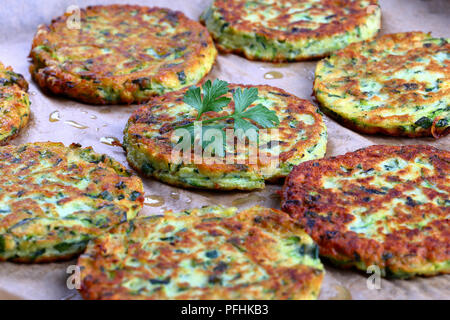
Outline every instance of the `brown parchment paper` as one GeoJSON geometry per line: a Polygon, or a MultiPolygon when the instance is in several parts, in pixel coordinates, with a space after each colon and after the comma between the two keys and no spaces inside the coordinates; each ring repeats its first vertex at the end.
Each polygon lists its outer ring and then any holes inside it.
{"type": "MultiPolygon", "coordinates": [[[[30,84],[32,119],[30,124],[12,144],[37,141],[59,141],[68,144],[77,142],[84,146],[92,146],[98,153],[106,153],[126,165],[123,149],[103,143],[112,137],[122,140],[122,131],[129,116],[138,106],[113,106],[99,107],[82,104],[67,99],[44,95],[30,78],[27,58],[35,30],[40,23],[47,23],[64,12],[72,5],[83,7],[91,4],[124,3],[129,1],[81,0],[0,0],[0,61],[23,74],[30,84]]],[[[450,299],[450,275],[408,280],[381,280],[381,289],[369,290],[366,282],[370,275],[350,270],[340,270],[327,265],[327,272],[319,299],[450,299]]],[[[250,84],[267,84],[282,88],[302,98],[311,100],[315,61],[284,64],[252,62],[235,55],[220,55],[209,77],[222,79],[230,82],[250,84]],[[269,78],[267,73],[279,72],[283,78],[269,78]]],[[[160,213],[168,209],[176,210],[216,204],[245,208],[257,204],[269,207],[279,208],[280,202],[276,192],[282,186],[269,184],[265,190],[252,192],[214,192],[185,190],[169,186],[150,179],[144,179],[147,202],[142,214],[160,213]]],[[[81,299],[76,290],[69,290],[67,286],[67,267],[77,262],[73,261],[61,263],[28,265],[0,262],[0,299],[81,299]]],[[[419,30],[431,32],[436,36],[450,37],[449,30],[450,2],[446,0],[380,0],[383,18],[382,33],[419,30]]],[[[420,139],[403,139],[362,135],[347,129],[325,116],[329,138],[326,156],[333,156],[374,144],[427,144],[444,149],[449,149],[450,137],[436,140],[430,138],[420,139]]],[[[182,11],[195,20],[211,0],[138,0],[136,4],[166,7],[182,11]]]]}

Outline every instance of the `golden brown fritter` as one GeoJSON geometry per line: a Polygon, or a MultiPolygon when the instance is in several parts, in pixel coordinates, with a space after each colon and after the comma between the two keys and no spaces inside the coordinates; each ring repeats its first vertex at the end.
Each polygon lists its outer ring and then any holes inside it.
{"type": "Polygon", "coordinates": [[[372,38],[379,32],[381,20],[381,13],[377,0],[214,0],[209,8],[202,14],[201,19],[212,35],[218,48],[224,52],[236,52],[251,60],[278,61],[297,61],[325,56],[354,42],[372,38]]]}
{"type": "Polygon", "coordinates": [[[0,61],[0,145],[7,144],[9,140],[15,137],[23,127],[27,126],[30,114],[30,103],[28,93],[28,84],[23,76],[14,72],[11,67],[5,67],[0,61]]]}
{"type": "Polygon", "coordinates": [[[62,143],[43,142],[25,144],[18,146],[9,145],[0,148],[0,259],[19,262],[45,262],[68,259],[83,251],[88,241],[113,226],[135,217],[143,205],[143,185],[139,178],[130,174],[122,165],[107,156],[94,153],[91,148],[83,148],[74,144],[67,148],[62,143]]]}
{"type": "Polygon", "coordinates": [[[111,5],[109,6],[91,6],[81,10],[80,28],[71,23],[69,13],[54,20],[50,25],[41,25],[35,35],[30,55],[33,64],[30,69],[34,79],[40,86],[55,94],[61,94],[80,101],[93,104],[137,103],[147,100],[153,96],[176,90],[195,84],[209,72],[214,62],[217,52],[206,29],[198,23],[187,18],[183,13],[167,9],[125,5],[111,5]]]}
{"type": "Polygon", "coordinates": [[[432,275],[450,272],[450,152],[443,150],[439,150],[429,146],[380,146],[373,146],[340,156],[322,160],[305,162],[296,167],[286,180],[282,194],[282,208],[298,221],[319,245],[321,256],[328,258],[333,262],[343,267],[354,266],[365,271],[371,265],[377,265],[384,276],[402,277],[406,278],[416,275],[432,275]]]}
{"type": "Polygon", "coordinates": [[[438,138],[450,132],[450,44],[445,38],[435,38],[419,31],[386,35],[374,41],[353,44],[318,63],[314,85],[314,93],[324,112],[349,127],[360,132],[372,134],[381,133],[389,135],[410,137],[431,136],[438,138]]]}
{"type": "Polygon", "coordinates": [[[104,234],[89,244],[86,251],[78,260],[78,264],[81,268],[81,295],[86,299],[176,299],[180,300],[197,299],[314,299],[318,296],[324,272],[323,267],[318,257],[318,248],[308,235],[283,212],[261,207],[254,207],[236,214],[234,210],[217,207],[207,207],[177,214],[169,213],[165,216],[141,217],[121,225],[104,234]]]}
{"type": "MultiPolygon", "coordinates": [[[[190,123],[195,120],[198,112],[195,108],[183,102],[184,91],[174,92],[153,100],[149,104],[138,109],[130,118],[124,132],[124,147],[127,153],[127,158],[131,166],[146,176],[151,176],[170,184],[185,187],[216,189],[238,189],[247,190],[264,188],[264,180],[273,181],[286,176],[296,164],[304,161],[323,157],[326,150],[326,128],[321,115],[313,104],[306,100],[300,99],[280,89],[268,86],[250,86],[231,84],[228,89],[257,87],[259,97],[248,109],[261,104],[271,110],[275,111],[280,121],[279,125],[273,129],[278,129],[278,137],[273,130],[260,135],[257,162],[250,156],[257,153],[250,147],[243,151],[233,142],[227,141],[226,157],[207,158],[203,152],[200,163],[195,162],[194,154],[195,148],[191,148],[191,161],[187,162],[175,163],[172,156],[178,141],[178,136],[174,135],[174,127],[190,123]],[[233,162],[229,163],[229,155],[234,156],[233,162]]],[[[210,111],[202,119],[219,117],[233,112],[234,104],[232,103],[219,112],[210,111]]],[[[233,122],[220,121],[228,128],[233,128],[233,122]]],[[[227,95],[231,97],[231,92],[227,95]]]]}

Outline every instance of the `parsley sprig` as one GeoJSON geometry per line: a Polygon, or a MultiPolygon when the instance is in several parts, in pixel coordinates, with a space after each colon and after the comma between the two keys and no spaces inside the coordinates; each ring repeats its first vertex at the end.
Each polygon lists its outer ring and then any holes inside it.
{"type": "MultiPolygon", "coordinates": [[[[220,123],[221,120],[234,119],[234,131],[240,133],[239,138],[243,138],[243,133],[250,129],[254,129],[258,133],[260,128],[272,128],[279,124],[279,119],[275,112],[260,104],[249,108],[258,98],[258,89],[254,87],[252,88],[237,88],[232,94],[234,105],[234,112],[223,116],[201,120],[203,114],[210,111],[219,112],[232,101],[231,99],[224,96],[230,91],[228,87],[228,82],[216,79],[213,83],[209,80],[204,83],[202,88],[193,86],[185,93],[183,101],[197,110],[197,114],[196,121],[200,121],[204,130],[208,128],[213,128],[222,130],[226,127],[226,123],[220,123]],[[203,92],[202,96],[201,88],[203,92]]],[[[174,129],[185,128],[191,131],[194,124],[194,122],[177,127],[174,129]]],[[[249,139],[255,138],[250,135],[249,139]]]]}

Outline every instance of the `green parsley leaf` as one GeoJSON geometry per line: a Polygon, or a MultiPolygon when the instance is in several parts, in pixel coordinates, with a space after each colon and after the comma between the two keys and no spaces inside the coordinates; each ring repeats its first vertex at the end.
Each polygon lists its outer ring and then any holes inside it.
{"type": "Polygon", "coordinates": [[[245,88],[242,92],[241,88],[237,88],[234,92],[233,95],[233,99],[235,103],[235,113],[241,113],[247,108],[255,101],[257,100],[258,96],[258,89],[256,88],[245,88]]]}
{"type": "Polygon", "coordinates": [[[203,107],[202,99],[201,94],[201,89],[198,87],[192,87],[187,90],[187,91],[184,96],[184,97],[183,101],[187,104],[195,108],[198,112],[198,114],[201,114],[203,107]]]}
{"type": "Polygon", "coordinates": [[[246,118],[254,121],[259,124],[263,128],[271,128],[279,125],[279,119],[275,111],[270,110],[266,107],[259,103],[258,105],[247,110],[239,115],[242,118],[246,118]]]}
{"type": "MultiPolygon", "coordinates": [[[[216,123],[221,120],[234,119],[234,130],[240,140],[244,139],[246,131],[253,129],[257,132],[256,140],[258,140],[259,128],[272,128],[279,124],[279,119],[275,111],[270,110],[261,104],[250,107],[258,98],[258,89],[254,87],[251,88],[237,88],[232,94],[235,108],[233,113],[226,115],[201,121],[202,127],[202,148],[205,149],[210,146],[209,139],[206,143],[203,138],[205,132],[209,129],[216,129],[220,130],[223,136],[223,150],[214,150],[215,154],[222,155],[225,153],[226,141],[226,135],[225,130],[227,123],[216,123]]],[[[191,87],[185,94],[183,101],[196,109],[198,111],[196,120],[199,120],[204,113],[210,111],[219,112],[232,101],[231,99],[223,96],[229,92],[228,82],[216,79],[213,83],[209,80],[202,85],[203,92],[202,96],[200,87],[191,87]]],[[[193,144],[200,138],[194,136],[194,122],[174,128],[187,128],[191,135],[191,143],[193,144]]],[[[255,136],[248,136],[249,140],[254,140],[255,136]]]]}
{"type": "Polygon", "coordinates": [[[229,91],[228,87],[228,83],[224,81],[216,79],[213,83],[209,80],[204,83],[202,87],[203,89],[203,100],[201,96],[201,91],[199,87],[193,87],[189,88],[184,97],[183,101],[193,107],[198,111],[197,120],[200,119],[201,115],[206,112],[211,111],[218,112],[222,110],[224,106],[228,105],[231,99],[226,97],[221,97],[229,91]]]}
{"type": "MultiPolygon", "coordinates": [[[[259,128],[248,121],[244,119],[252,120],[264,128],[270,128],[279,124],[279,119],[275,112],[270,110],[261,104],[251,108],[248,107],[258,99],[258,88],[245,88],[242,92],[241,88],[237,88],[233,94],[233,99],[235,103],[235,110],[232,116],[234,119],[234,129],[237,133],[239,140],[244,138],[243,132],[239,132],[239,128],[244,131],[251,129],[259,131],[259,128]]],[[[254,136],[249,136],[249,139],[253,140],[254,136]]]]}
{"type": "MultiPolygon", "coordinates": [[[[238,117],[237,117],[235,118],[234,119],[234,131],[236,135],[239,140],[244,140],[246,136],[245,134],[247,130],[254,130],[258,133],[259,128],[254,125],[250,122],[238,117]]],[[[248,138],[253,141],[255,137],[250,135],[249,134],[248,138]]]]}

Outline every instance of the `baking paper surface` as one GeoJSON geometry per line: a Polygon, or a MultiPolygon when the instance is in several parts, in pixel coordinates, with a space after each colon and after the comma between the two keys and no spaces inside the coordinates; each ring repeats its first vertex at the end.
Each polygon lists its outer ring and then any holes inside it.
{"type": "MultiPolygon", "coordinates": [[[[196,19],[209,4],[211,0],[173,0],[163,1],[153,0],[130,2],[126,1],[24,0],[0,0],[0,61],[24,75],[30,85],[32,121],[12,143],[16,144],[39,141],[60,141],[67,145],[78,141],[83,147],[92,146],[96,152],[108,154],[127,166],[123,149],[103,143],[115,137],[122,142],[122,132],[128,118],[138,106],[112,106],[100,107],[87,105],[66,99],[43,94],[30,77],[28,56],[33,36],[39,24],[49,24],[51,19],[61,15],[72,5],[82,7],[95,4],[126,3],[165,7],[182,11],[191,18],[196,19]]],[[[381,290],[368,290],[367,280],[370,275],[352,270],[340,270],[327,265],[327,271],[319,299],[450,299],[450,275],[408,280],[381,280],[381,290]]],[[[209,76],[235,83],[252,84],[266,84],[282,88],[298,97],[311,100],[315,61],[284,64],[276,64],[253,62],[238,56],[221,54],[209,76]],[[270,79],[267,74],[274,71],[281,73],[283,77],[279,79],[270,79]]],[[[144,179],[147,202],[142,214],[161,213],[168,209],[177,210],[217,204],[246,208],[257,204],[278,209],[281,201],[276,193],[281,185],[268,185],[265,190],[252,192],[216,192],[184,190],[166,185],[151,179],[144,179]]],[[[0,263],[0,299],[81,299],[76,290],[69,290],[67,286],[67,267],[75,264],[76,260],[62,263],[31,265],[23,265],[11,263],[0,263]]],[[[446,0],[380,0],[382,11],[382,34],[405,31],[419,31],[432,32],[434,36],[449,37],[450,2],[446,0]]],[[[325,116],[329,139],[326,156],[334,156],[374,144],[426,144],[449,150],[450,137],[435,140],[431,138],[413,139],[403,139],[362,135],[345,128],[325,116]]]]}

